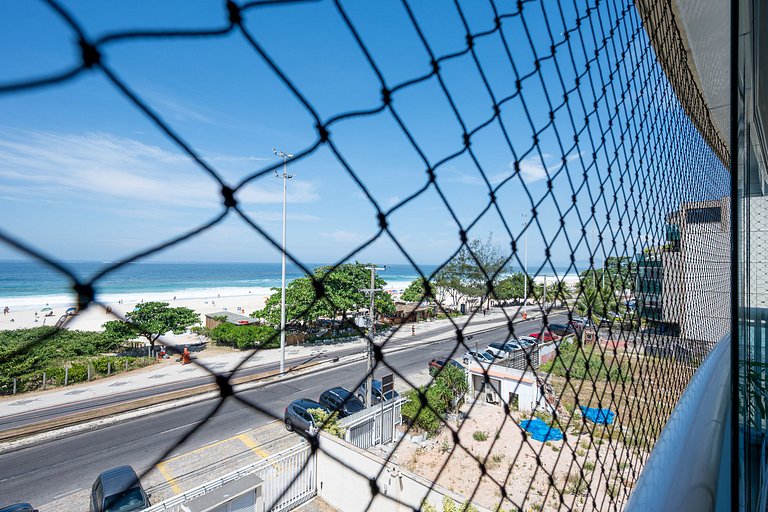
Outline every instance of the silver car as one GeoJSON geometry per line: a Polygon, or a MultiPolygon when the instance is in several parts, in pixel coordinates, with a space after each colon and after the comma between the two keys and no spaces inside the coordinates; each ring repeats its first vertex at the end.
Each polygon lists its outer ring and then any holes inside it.
{"type": "Polygon", "coordinates": [[[310,399],[302,398],[291,402],[285,410],[284,417],[285,426],[288,431],[295,431],[304,436],[315,435],[319,427],[315,422],[312,416],[308,411],[312,409],[319,409],[329,413],[331,412],[323,405],[310,399]]]}

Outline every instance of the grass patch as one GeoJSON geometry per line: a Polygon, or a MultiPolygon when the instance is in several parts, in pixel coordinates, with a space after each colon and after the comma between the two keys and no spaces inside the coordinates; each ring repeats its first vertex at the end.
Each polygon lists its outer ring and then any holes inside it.
{"type": "Polygon", "coordinates": [[[488,439],[488,435],[486,432],[477,430],[473,434],[473,439],[480,442],[485,441],[488,439]]]}

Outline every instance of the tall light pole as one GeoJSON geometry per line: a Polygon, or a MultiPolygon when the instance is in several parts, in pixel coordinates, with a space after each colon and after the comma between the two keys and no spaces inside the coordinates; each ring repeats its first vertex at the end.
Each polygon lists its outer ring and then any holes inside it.
{"type": "Polygon", "coordinates": [[[286,202],[287,180],[294,176],[287,174],[287,160],[294,156],[283,152],[273,148],[273,153],[277,156],[283,158],[284,164],[282,177],[275,169],[275,176],[283,179],[283,197],[282,220],[282,268],[281,291],[281,322],[280,345],[280,374],[283,375],[285,371],[285,350],[286,328],[286,232],[286,202]]]}
{"type": "Polygon", "coordinates": [[[527,213],[523,213],[524,237],[524,300],[524,308],[527,304],[528,294],[528,283],[527,260],[527,240],[528,236],[527,229],[528,226],[527,213]]]}
{"type": "MultiPolygon", "coordinates": [[[[370,327],[368,333],[367,351],[366,386],[366,394],[364,402],[366,406],[372,405],[371,397],[373,393],[372,387],[373,383],[373,377],[372,373],[373,367],[373,352],[372,347],[373,341],[373,337],[375,333],[375,319],[374,308],[375,304],[374,300],[376,291],[382,291],[382,289],[375,288],[375,271],[386,271],[386,267],[379,268],[372,264],[368,268],[371,273],[371,283],[369,289],[360,289],[359,291],[370,294],[370,300],[369,317],[370,327]]],[[[384,398],[382,394],[382,403],[384,398]]]]}

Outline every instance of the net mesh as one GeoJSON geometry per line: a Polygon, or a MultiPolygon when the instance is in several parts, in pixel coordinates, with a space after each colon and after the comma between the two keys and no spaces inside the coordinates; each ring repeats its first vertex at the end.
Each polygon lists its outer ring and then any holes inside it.
{"type": "MultiPolygon", "coordinates": [[[[114,51],[165,41],[194,39],[203,45],[234,38],[267,68],[278,88],[304,110],[315,141],[295,153],[288,168],[330,154],[371,209],[372,235],[318,273],[287,246],[286,257],[306,274],[312,300],[302,311],[290,311],[289,323],[328,303],[343,321],[358,312],[333,301],[334,272],[376,243],[390,242],[423,280],[421,300],[448,319],[454,337],[444,355],[461,361],[468,370],[467,390],[450,380],[453,370],[438,368],[422,386],[393,361],[389,349],[410,326],[402,322],[379,334],[355,326],[368,341],[372,375],[392,373],[408,394],[401,434],[384,452],[379,478],[394,464],[426,477],[431,489],[454,489],[463,500],[490,509],[622,509],[659,434],[695,369],[728,328],[728,180],[723,147],[701,116],[692,121],[676,94],[694,94],[697,89],[689,73],[677,72],[673,88],[653,49],[665,48],[665,69],[686,68],[670,3],[658,2],[641,17],[631,1],[534,2],[443,3],[434,7],[457,21],[436,31],[428,8],[402,0],[402,30],[411,34],[413,55],[423,55],[419,73],[378,61],[379,38],[368,37],[369,26],[355,20],[359,10],[339,1],[328,3],[373,77],[358,88],[372,88],[378,100],[361,109],[325,114],[313,101],[311,78],[296,66],[281,66],[255,26],[268,9],[279,9],[286,18],[315,2],[281,1],[226,2],[221,17],[198,29],[117,30],[92,38],[77,9],[51,0],[43,3],[73,34],[80,61],[61,72],[0,83],[0,100],[34,90],[43,95],[87,73],[97,73],[209,178],[220,191],[221,211],[210,220],[158,244],[135,249],[83,281],[64,262],[3,229],[0,241],[69,278],[80,308],[109,307],[98,298],[102,281],[122,268],[202,235],[230,218],[241,220],[279,253],[282,246],[259,217],[242,206],[238,197],[283,169],[280,159],[232,182],[126,80],[107,57],[114,51]],[[346,149],[334,134],[367,118],[387,118],[414,157],[411,176],[414,191],[386,207],[375,189],[381,178],[368,166],[355,164],[357,149],[346,149]],[[451,254],[431,273],[422,272],[398,213],[428,197],[438,202],[456,232],[451,254]],[[491,313],[504,321],[495,341],[516,342],[528,331],[538,331],[538,343],[521,342],[491,364],[466,352],[476,349],[474,322],[491,313]],[[446,187],[459,169],[459,176],[478,182],[488,195],[468,216],[446,187]],[[423,129],[431,122],[451,123],[457,136],[433,143],[423,129]],[[411,91],[427,89],[441,116],[408,100],[411,91]],[[488,158],[488,141],[511,163],[501,176],[488,158]],[[452,78],[458,69],[477,77],[471,90],[455,87],[452,78]],[[509,269],[523,269],[528,301],[511,284],[509,269]],[[438,390],[457,385],[463,404],[440,402],[438,390]],[[416,445],[406,440],[425,429],[437,431],[430,445],[416,445]],[[492,242],[483,242],[489,217],[500,227],[492,242]],[[446,53],[442,39],[446,33],[461,46],[446,53]],[[528,268],[527,244],[535,239],[538,248],[528,268]],[[535,425],[542,425],[543,440],[537,440],[535,425]]],[[[256,348],[230,373],[192,361],[214,376],[219,396],[214,407],[172,446],[151,455],[153,466],[167,459],[229,401],[236,401],[258,413],[274,416],[271,410],[232,387],[244,367],[264,350],[256,348]]],[[[365,473],[371,485],[353,491],[367,495],[369,507],[376,499],[415,506],[381,488],[365,473]]],[[[314,437],[309,437],[312,450],[324,450],[314,437]]],[[[54,331],[33,341],[45,344],[54,331]]],[[[28,344],[6,358],[31,349],[28,344]]]]}

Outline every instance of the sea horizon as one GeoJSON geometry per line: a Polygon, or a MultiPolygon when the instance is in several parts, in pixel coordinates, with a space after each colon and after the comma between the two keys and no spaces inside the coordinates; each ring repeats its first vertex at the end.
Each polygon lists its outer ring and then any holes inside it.
{"type": "MultiPolygon", "coordinates": [[[[270,295],[273,289],[281,286],[281,263],[177,262],[144,261],[130,263],[102,277],[96,285],[97,300],[104,303],[135,302],[146,300],[198,299],[250,295],[270,295]]],[[[0,301],[4,307],[34,307],[46,305],[71,305],[74,300],[71,284],[66,276],[38,262],[26,260],[0,260],[0,301]]],[[[384,279],[388,290],[403,290],[411,282],[419,277],[413,266],[404,264],[387,264],[385,270],[377,273],[384,279]]],[[[62,263],[81,280],[86,280],[110,264],[99,261],[68,261],[62,263]]],[[[306,275],[301,268],[290,263],[286,265],[286,282],[306,275]]],[[[420,264],[419,269],[426,275],[432,273],[438,266],[420,264]]],[[[573,271],[568,273],[556,267],[559,276],[577,274],[573,271]]],[[[313,263],[304,265],[311,269],[328,264],[313,263]]],[[[530,264],[529,271],[533,272],[537,268],[530,264]]],[[[513,267],[509,272],[519,271],[513,267]]]]}

